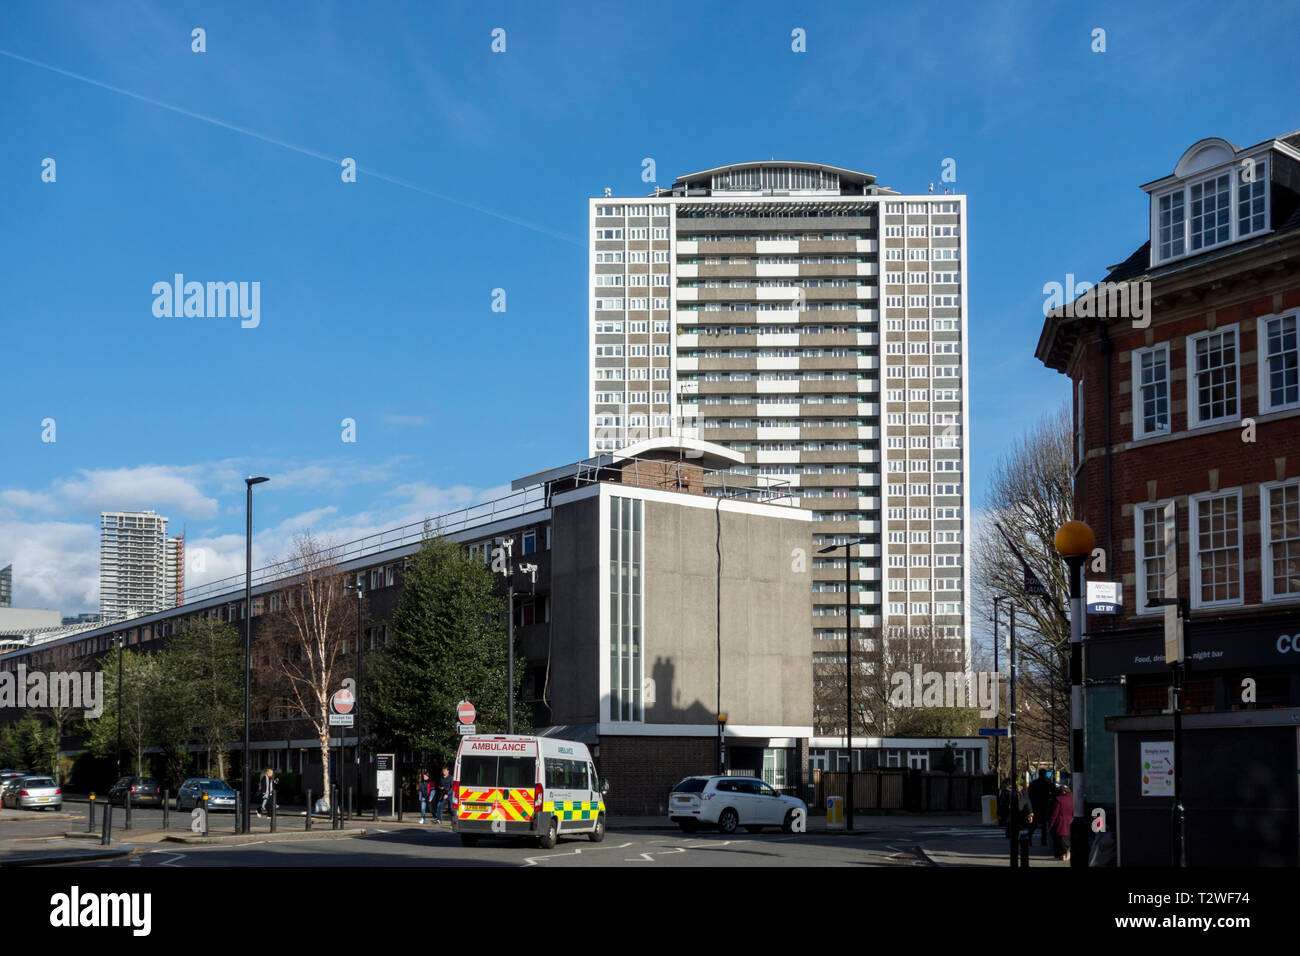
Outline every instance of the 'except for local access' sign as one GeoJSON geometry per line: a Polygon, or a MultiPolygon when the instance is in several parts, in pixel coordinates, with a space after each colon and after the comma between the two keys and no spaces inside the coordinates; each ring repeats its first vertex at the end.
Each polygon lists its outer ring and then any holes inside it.
{"type": "Polygon", "coordinates": [[[343,714],[333,713],[329,715],[329,726],[337,726],[350,727],[354,726],[355,718],[353,714],[343,714]]]}
{"type": "Polygon", "coordinates": [[[461,736],[474,734],[476,732],[475,725],[471,723],[472,724],[458,724],[458,730],[461,736]]]}
{"type": "Polygon", "coordinates": [[[466,725],[471,725],[475,722],[476,710],[473,704],[467,701],[463,700],[457,706],[457,716],[460,723],[466,725]]]}

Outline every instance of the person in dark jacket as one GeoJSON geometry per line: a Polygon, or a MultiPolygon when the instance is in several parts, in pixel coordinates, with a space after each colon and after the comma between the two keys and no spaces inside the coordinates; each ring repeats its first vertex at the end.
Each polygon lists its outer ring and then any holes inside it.
{"type": "Polygon", "coordinates": [[[1073,798],[1069,787],[1062,783],[1053,799],[1049,817],[1049,827],[1053,836],[1053,854],[1056,859],[1069,862],[1070,856],[1070,826],[1073,815],[1073,798]]]}
{"type": "Polygon", "coordinates": [[[1010,811],[1012,794],[1012,778],[1005,778],[997,795],[996,805],[997,809],[997,821],[999,826],[1006,827],[1010,811]]]}
{"type": "Polygon", "coordinates": [[[422,825],[426,822],[426,813],[428,805],[435,800],[436,788],[427,771],[421,773],[421,779],[418,785],[417,791],[420,807],[420,821],[422,825]]]}
{"type": "Polygon", "coordinates": [[[1009,809],[1005,832],[1008,839],[1016,840],[1022,836],[1022,832],[1031,828],[1035,819],[1032,804],[1025,791],[1016,786],[1009,797],[1009,809]]]}
{"type": "Polygon", "coordinates": [[[1036,824],[1030,834],[1031,840],[1040,825],[1043,829],[1042,840],[1042,845],[1047,847],[1048,837],[1048,827],[1047,822],[1053,797],[1053,786],[1046,769],[1039,769],[1037,778],[1028,785],[1028,796],[1032,806],[1036,824]]]}
{"type": "Polygon", "coordinates": [[[441,824],[444,807],[450,814],[450,800],[453,783],[453,779],[450,774],[449,767],[443,766],[441,775],[436,784],[435,824],[441,824]]]}

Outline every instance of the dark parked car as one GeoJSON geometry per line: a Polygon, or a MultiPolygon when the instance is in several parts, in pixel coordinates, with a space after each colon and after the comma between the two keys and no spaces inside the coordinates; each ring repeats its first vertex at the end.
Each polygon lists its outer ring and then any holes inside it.
{"type": "Polygon", "coordinates": [[[210,778],[190,778],[183,783],[177,794],[177,810],[193,809],[199,805],[205,792],[209,798],[207,802],[208,810],[236,810],[237,793],[229,784],[222,780],[210,778]]]}
{"type": "Polygon", "coordinates": [[[111,803],[119,806],[125,804],[127,790],[131,792],[131,802],[133,806],[161,806],[161,793],[156,781],[152,778],[129,776],[120,778],[109,791],[108,798],[111,803]]]}

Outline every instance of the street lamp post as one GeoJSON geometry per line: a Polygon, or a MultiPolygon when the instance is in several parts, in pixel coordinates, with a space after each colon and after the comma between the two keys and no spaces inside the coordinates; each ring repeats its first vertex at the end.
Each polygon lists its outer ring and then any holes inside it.
{"type": "Polygon", "coordinates": [[[122,713],[122,675],[124,635],[118,635],[116,639],[119,646],[117,712],[117,745],[116,752],[117,778],[121,779],[122,761],[121,756],[122,752],[121,743],[122,713]]]}
{"type": "Polygon", "coordinates": [[[1084,730],[1083,665],[1083,642],[1085,603],[1083,593],[1084,564],[1094,548],[1095,536],[1091,528],[1082,521],[1068,521],[1057,531],[1054,541],[1055,550],[1065,561],[1069,570],[1070,629],[1071,734],[1070,759],[1072,773],[1073,813],[1070,827],[1071,843],[1071,867],[1087,868],[1089,855],[1089,830],[1085,815],[1084,730]]]}
{"type": "MultiPolygon", "coordinates": [[[[345,585],[346,590],[355,590],[358,600],[357,608],[358,622],[357,633],[356,680],[357,691],[354,702],[354,732],[355,736],[354,757],[354,781],[357,792],[357,813],[361,808],[361,789],[362,772],[361,745],[362,737],[360,700],[363,692],[362,687],[364,599],[364,572],[360,572],[356,584],[345,585]]],[[[340,727],[340,739],[344,731],[340,727]]]]}
{"type": "Polygon", "coordinates": [[[500,546],[501,570],[506,579],[508,604],[507,615],[507,734],[514,734],[514,660],[513,637],[513,605],[514,599],[512,550],[514,540],[512,536],[502,537],[500,546]]]}
{"type": "Polygon", "coordinates": [[[244,713],[242,771],[242,832],[248,833],[250,829],[249,805],[251,800],[250,755],[251,694],[251,629],[252,609],[251,605],[252,525],[252,489],[254,485],[269,481],[269,478],[248,476],[246,480],[246,568],[244,614],[244,713]]]}
{"type": "Polygon", "coordinates": [[[845,548],[845,574],[846,594],[845,602],[846,618],[845,640],[846,650],[846,726],[845,735],[848,764],[846,775],[846,795],[845,818],[846,830],[852,831],[854,827],[853,756],[852,740],[853,722],[852,677],[852,658],[853,646],[852,642],[851,551],[852,546],[867,543],[868,539],[860,538],[820,549],[818,553],[824,554],[831,553],[841,547],[845,548]]]}

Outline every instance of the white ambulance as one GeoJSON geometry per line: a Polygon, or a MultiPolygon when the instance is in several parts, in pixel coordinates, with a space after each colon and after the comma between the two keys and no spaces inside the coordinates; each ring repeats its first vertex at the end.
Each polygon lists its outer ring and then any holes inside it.
{"type": "Polygon", "coordinates": [[[593,842],[602,841],[605,833],[605,809],[603,797],[609,786],[600,779],[585,743],[539,736],[494,735],[469,735],[462,738],[455,764],[451,796],[452,825],[465,846],[475,846],[482,836],[525,836],[535,838],[543,849],[552,848],[560,836],[584,834],[593,842]]]}

